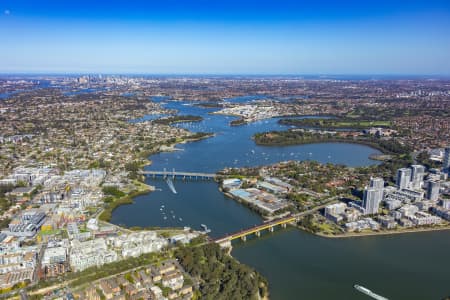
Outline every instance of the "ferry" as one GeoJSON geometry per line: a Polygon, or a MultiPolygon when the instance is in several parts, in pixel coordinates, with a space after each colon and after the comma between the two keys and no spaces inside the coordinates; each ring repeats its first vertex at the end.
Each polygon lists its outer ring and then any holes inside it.
{"type": "Polygon", "coordinates": [[[377,300],[388,300],[388,298],[386,298],[377,294],[366,288],[357,284],[355,284],[354,287],[355,289],[364,294],[365,294],[370,297],[377,300]]]}

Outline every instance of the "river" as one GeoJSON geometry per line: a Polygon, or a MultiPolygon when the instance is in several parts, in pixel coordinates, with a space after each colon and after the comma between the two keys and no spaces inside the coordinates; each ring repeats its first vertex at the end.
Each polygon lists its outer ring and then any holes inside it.
{"type": "MultiPolygon", "coordinates": [[[[260,238],[249,239],[246,243],[238,242],[233,245],[233,254],[238,260],[255,268],[269,279],[271,299],[368,299],[354,289],[353,284],[357,283],[391,299],[440,299],[450,293],[450,280],[446,274],[450,268],[447,253],[450,248],[450,231],[387,236],[341,239],[330,239],[318,237],[295,229],[287,229],[265,234],[260,238]]],[[[279,147],[256,146],[250,137],[256,132],[288,128],[277,123],[277,119],[264,120],[238,127],[231,127],[227,124],[234,118],[207,114],[217,109],[199,107],[186,102],[167,101],[163,98],[158,98],[166,108],[179,110],[181,114],[201,115],[205,120],[197,123],[182,123],[176,125],[194,131],[215,132],[214,137],[196,142],[177,145],[181,151],[162,153],[151,156],[152,164],[148,169],[204,172],[213,173],[225,167],[257,166],[288,160],[316,160],[323,163],[337,163],[352,166],[361,166],[378,163],[369,159],[368,155],[380,152],[364,145],[333,143],[279,147]]],[[[163,227],[184,226],[201,229],[200,224],[206,224],[212,231],[210,236],[217,237],[260,223],[261,219],[257,214],[219,192],[217,183],[209,181],[173,181],[178,194],[171,193],[165,181],[156,179],[146,179],[158,189],[153,193],[136,197],[134,204],[121,206],[113,212],[112,223],[130,226],[159,226],[163,227]]],[[[230,99],[230,101],[250,101],[258,97],[230,99]]]]}

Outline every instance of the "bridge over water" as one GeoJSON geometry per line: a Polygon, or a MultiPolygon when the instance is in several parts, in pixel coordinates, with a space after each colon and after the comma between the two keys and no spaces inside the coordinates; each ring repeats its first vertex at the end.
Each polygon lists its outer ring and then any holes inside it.
{"type": "Polygon", "coordinates": [[[141,174],[148,176],[151,176],[155,178],[158,177],[166,178],[170,177],[173,179],[177,178],[186,179],[204,179],[208,180],[216,178],[216,174],[210,173],[192,172],[176,171],[173,168],[171,172],[165,169],[162,171],[157,171],[147,170],[141,171],[141,174]]]}
{"type": "Polygon", "coordinates": [[[333,200],[322,205],[318,206],[306,211],[285,217],[276,219],[268,222],[248,228],[226,236],[217,239],[213,241],[223,247],[231,247],[231,241],[236,239],[240,239],[246,241],[247,236],[254,234],[259,237],[262,231],[267,230],[271,232],[274,232],[274,227],[279,226],[286,229],[287,224],[294,224],[298,222],[300,218],[313,213],[317,211],[334,202],[335,197],[329,198],[333,200]]]}
{"type": "Polygon", "coordinates": [[[255,226],[251,227],[221,238],[217,239],[213,241],[225,247],[231,245],[231,241],[237,239],[241,239],[245,241],[247,236],[253,234],[260,236],[261,231],[266,230],[273,232],[275,226],[281,225],[284,229],[288,223],[294,223],[299,219],[295,216],[289,216],[287,217],[281,218],[255,226]]]}

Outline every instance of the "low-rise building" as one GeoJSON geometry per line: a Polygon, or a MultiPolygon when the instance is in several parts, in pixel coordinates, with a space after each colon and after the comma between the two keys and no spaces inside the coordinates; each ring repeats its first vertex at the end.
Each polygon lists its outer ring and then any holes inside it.
{"type": "Polygon", "coordinates": [[[68,261],[67,262],[68,253],[68,249],[65,247],[60,246],[56,247],[50,247],[45,249],[41,264],[41,272],[44,277],[51,277],[60,275],[67,271],[68,261]]]}
{"type": "Polygon", "coordinates": [[[448,221],[450,221],[450,209],[446,209],[442,207],[434,207],[433,210],[434,214],[436,214],[436,216],[440,217],[448,221]]]}
{"type": "Polygon", "coordinates": [[[397,226],[397,222],[395,221],[394,217],[388,216],[380,216],[379,215],[378,220],[383,228],[389,229],[393,229],[397,226]]]}
{"type": "Polygon", "coordinates": [[[173,271],[168,272],[163,275],[162,278],[161,282],[164,287],[168,287],[172,289],[173,290],[181,289],[183,285],[184,281],[183,275],[177,270],[173,270],[173,271]]]}
{"type": "Polygon", "coordinates": [[[430,215],[431,214],[424,212],[420,211],[415,214],[416,215],[410,216],[409,215],[409,219],[413,222],[414,225],[418,226],[427,225],[431,225],[440,224],[442,221],[442,219],[436,216],[430,215]]]}
{"type": "Polygon", "coordinates": [[[158,236],[155,232],[151,231],[142,231],[128,234],[124,234],[117,236],[109,237],[106,239],[107,243],[119,251],[124,258],[129,257],[136,257],[142,254],[159,251],[168,244],[167,239],[158,236]]]}
{"type": "Polygon", "coordinates": [[[70,265],[74,271],[81,271],[92,266],[100,266],[104,264],[113,262],[118,260],[118,256],[116,252],[108,249],[105,239],[101,238],[95,239],[83,242],[80,242],[76,240],[72,240],[71,244],[70,257],[70,265]]]}
{"type": "Polygon", "coordinates": [[[401,202],[402,203],[408,203],[415,202],[423,200],[424,196],[424,192],[422,191],[407,189],[406,188],[402,189],[398,189],[391,187],[389,188],[385,188],[384,195],[384,201],[386,202],[396,200],[401,202]]]}
{"type": "Polygon", "coordinates": [[[414,216],[419,210],[419,209],[417,206],[408,204],[403,206],[399,209],[398,210],[401,214],[402,217],[406,218],[414,216]]]}
{"type": "Polygon", "coordinates": [[[22,212],[20,216],[12,220],[8,226],[8,230],[4,232],[9,235],[21,237],[33,237],[38,231],[41,227],[45,221],[46,217],[45,213],[38,210],[32,209],[30,210],[26,210],[22,212]]]}
{"type": "Polygon", "coordinates": [[[399,224],[403,227],[407,228],[412,227],[414,226],[413,222],[410,220],[405,218],[401,218],[399,221],[399,224]]]}
{"type": "Polygon", "coordinates": [[[345,224],[345,227],[347,231],[360,231],[368,229],[375,230],[379,230],[380,226],[380,224],[370,218],[364,218],[364,219],[357,221],[353,222],[349,222],[345,224]]]}

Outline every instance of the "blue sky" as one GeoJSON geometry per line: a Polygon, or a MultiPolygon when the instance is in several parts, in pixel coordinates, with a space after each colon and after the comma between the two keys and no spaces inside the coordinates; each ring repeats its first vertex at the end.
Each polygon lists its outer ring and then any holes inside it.
{"type": "Polygon", "coordinates": [[[450,1],[384,1],[337,1],[239,0],[217,1],[213,0],[109,1],[64,0],[44,1],[0,0],[0,72],[170,73],[251,74],[450,74],[450,1]]]}

